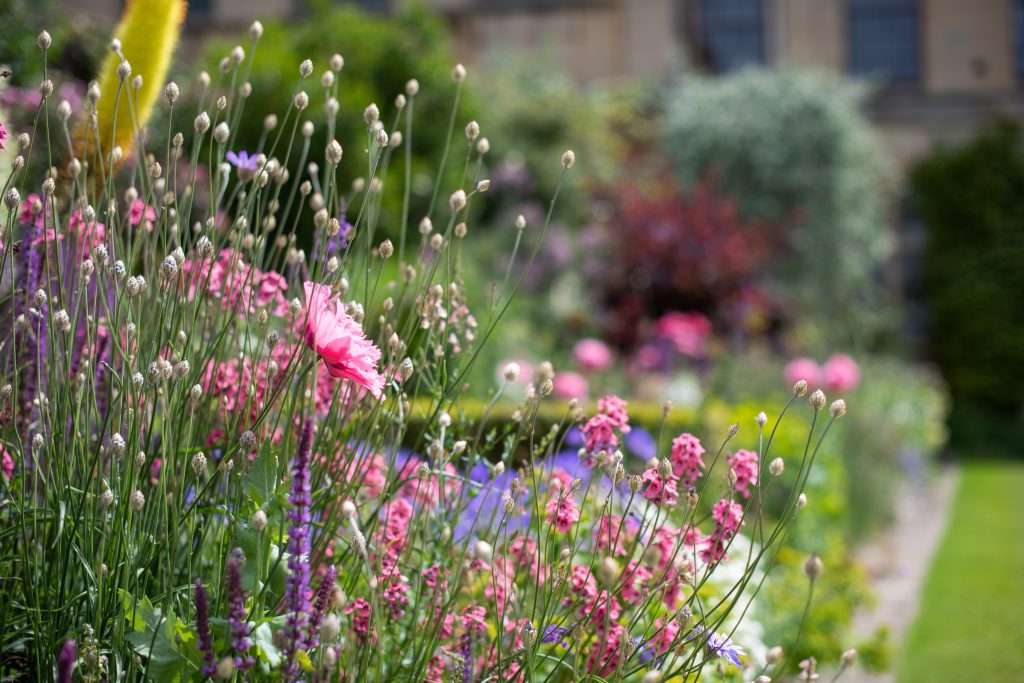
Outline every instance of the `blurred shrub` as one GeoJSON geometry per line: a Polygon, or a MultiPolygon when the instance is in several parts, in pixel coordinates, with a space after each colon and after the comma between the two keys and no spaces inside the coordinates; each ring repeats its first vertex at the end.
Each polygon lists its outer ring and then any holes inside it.
{"type": "Polygon", "coordinates": [[[740,310],[753,294],[752,288],[774,239],[769,224],[741,220],[734,200],[717,192],[711,179],[701,179],[685,197],[663,172],[654,172],[651,179],[624,179],[613,189],[614,218],[602,224],[602,266],[591,277],[595,297],[606,314],[601,322],[609,339],[622,348],[632,348],[645,340],[644,323],[672,311],[701,311],[719,322],[742,324],[740,310]]]}
{"type": "Polygon", "coordinates": [[[1019,126],[1004,122],[994,126],[965,147],[937,152],[912,171],[911,182],[916,203],[928,227],[925,272],[926,287],[931,316],[930,348],[954,394],[958,415],[971,413],[1020,419],[1024,410],[1024,389],[1019,379],[1024,373],[1024,311],[1019,298],[1024,288],[1024,147],[1019,126]]]}
{"type": "Polygon", "coordinates": [[[805,344],[822,351],[853,342],[868,343],[885,327],[884,296],[876,272],[888,251],[884,195],[885,159],[870,124],[860,111],[866,91],[862,86],[821,73],[790,70],[750,70],[717,79],[685,79],[669,96],[666,118],[665,148],[672,157],[684,187],[691,187],[712,171],[720,189],[737,200],[742,219],[776,223],[787,232],[788,254],[778,262],[771,284],[798,308],[802,316],[796,322],[813,325],[800,331],[805,344]]]}

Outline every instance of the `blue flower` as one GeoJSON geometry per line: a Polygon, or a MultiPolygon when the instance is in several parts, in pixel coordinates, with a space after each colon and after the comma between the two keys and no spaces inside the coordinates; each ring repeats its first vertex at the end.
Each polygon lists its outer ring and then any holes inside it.
{"type": "Polygon", "coordinates": [[[624,437],[625,444],[632,453],[644,461],[649,460],[657,455],[657,445],[656,441],[650,432],[640,427],[633,427],[624,437]]]}

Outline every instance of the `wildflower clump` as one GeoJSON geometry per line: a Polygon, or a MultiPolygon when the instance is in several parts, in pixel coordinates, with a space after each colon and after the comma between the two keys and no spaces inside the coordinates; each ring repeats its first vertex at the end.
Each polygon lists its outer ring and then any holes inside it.
{"type": "MultiPolygon", "coordinates": [[[[513,420],[496,425],[468,411],[461,398],[476,351],[498,328],[510,294],[499,290],[485,311],[473,312],[461,268],[462,241],[488,179],[466,172],[458,188],[436,186],[425,216],[401,223],[397,270],[385,265],[397,252],[381,232],[380,194],[391,187],[379,173],[410,140],[386,131],[382,121],[411,119],[419,85],[412,79],[391,110],[372,104],[364,109],[368,178],[339,178],[342,143],[333,139],[319,155],[303,144],[318,124],[334,130],[343,60],[333,56],[316,95],[300,90],[315,64],[307,59],[296,68],[296,89],[254,150],[237,149],[230,128],[246,111],[253,49],[237,48],[223,59],[218,80],[200,75],[199,113],[179,111],[180,87],[164,85],[171,145],[149,149],[145,116],[129,117],[128,90],[91,88],[80,112],[59,104],[61,131],[35,129],[19,140],[19,154],[61,159],[68,174],[50,168],[41,179],[17,163],[5,181],[1,255],[6,292],[0,348],[0,506],[5,623],[0,650],[17,653],[14,674],[54,671],[58,680],[179,680],[526,681],[553,676],[615,680],[697,677],[712,667],[744,667],[752,661],[734,635],[795,515],[823,428],[847,409],[814,391],[809,447],[783,482],[781,465],[762,477],[768,447],[724,453],[734,429],[713,445],[687,433],[655,440],[653,460],[630,450],[630,405],[619,396],[604,396],[589,412],[574,400],[551,431],[537,430],[541,404],[553,404],[556,373],[550,363],[539,364],[513,420]],[[772,483],[789,491],[782,515],[769,519],[759,504],[761,490],[772,483]],[[118,139],[127,124],[134,147],[88,148],[97,139],[118,139]],[[85,150],[72,143],[71,125],[87,130],[85,150]],[[310,243],[296,232],[302,220],[314,226],[310,243]]],[[[487,153],[478,123],[466,126],[471,161],[487,153]]],[[[125,39],[114,71],[122,81],[132,74],[125,39]]],[[[523,371],[510,362],[492,400],[523,371]]],[[[578,159],[568,150],[560,158],[563,180],[578,159]]],[[[469,77],[459,64],[451,71],[457,93],[469,77]]],[[[249,33],[254,48],[265,32],[257,22],[249,33]]]]}

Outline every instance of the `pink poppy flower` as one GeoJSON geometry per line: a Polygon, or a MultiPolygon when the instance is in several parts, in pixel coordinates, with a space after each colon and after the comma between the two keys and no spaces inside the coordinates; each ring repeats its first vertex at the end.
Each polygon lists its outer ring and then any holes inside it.
{"type": "Polygon", "coordinates": [[[787,364],[784,369],[784,377],[788,383],[793,384],[800,380],[805,380],[809,385],[813,386],[819,383],[819,378],[821,372],[816,362],[808,358],[802,357],[794,359],[787,364]]]}
{"type": "Polygon", "coordinates": [[[849,356],[845,354],[833,354],[826,362],[822,369],[823,382],[828,391],[843,393],[853,390],[860,382],[860,372],[858,364],[849,356]]]}
{"type": "Polygon", "coordinates": [[[573,356],[576,363],[583,371],[598,372],[606,369],[611,365],[613,358],[611,349],[601,340],[589,338],[578,341],[573,350],[573,356]]]}
{"type": "Polygon", "coordinates": [[[351,380],[364,387],[377,398],[381,399],[385,378],[376,369],[382,353],[365,335],[359,324],[343,310],[339,308],[337,301],[332,299],[329,287],[318,283],[306,282],[305,287],[307,309],[304,313],[305,324],[304,339],[307,345],[322,357],[331,376],[351,380]]]}

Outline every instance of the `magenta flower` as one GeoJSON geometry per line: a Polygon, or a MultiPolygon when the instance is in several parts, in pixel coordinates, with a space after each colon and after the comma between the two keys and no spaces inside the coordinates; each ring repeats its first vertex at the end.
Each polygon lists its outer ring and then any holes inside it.
{"type": "Polygon", "coordinates": [[[376,398],[381,398],[386,378],[376,369],[382,352],[367,338],[359,324],[338,305],[327,286],[311,282],[305,282],[306,303],[304,339],[307,345],[321,356],[331,376],[350,380],[365,388],[376,398]]]}
{"type": "Polygon", "coordinates": [[[564,399],[574,399],[585,400],[588,393],[588,384],[587,380],[583,375],[573,372],[557,372],[553,378],[554,394],[558,397],[564,399]]]}
{"type": "Polygon", "coordinates": [[[13,476],[15,468],[15,464],[13,459],[7,450],[0,444],[0,454],[2,454],[2,463],[0,463],[0,470],[6,479],[10,480],[13,476]]]}
{"type": "Polygon", "coordinates": [[[736,475],[735,490],[748,499],[751,487],[757,484],[759,475],[758,454],[753,451],[741,449],[729,458],[729,465],[736,475]]]}
{"type": "Polygon", "coordinates": [[[820,368],[814,360],[804,357],[794,359],[787,364],[784,369],[784,377],[789,384],[794,384],[800,380],[804,380],[811,386],[818,384],[821,372],[820,368]]]}
{"type": "Polygon", "coordinates": [[[607,369],[612,364],[612,350],[602,341],[597,339],[589,338],[580,340],[573,349],[573,357],[578,366],[584,371],[595,372],[607,369]]]}
{"type": "Polygon", "coordinates": [[[826,362],[822,369],[822,377],[826,390],[834,392],[843,393],[853,390],[860,382],[860,372],[858,364],[849,356],[845,354],[833,354],[826,362]]]}
{"type": "Polygon", "coordinates": [[[0,151],[6,150],[4,143],[8,136],[8,132],[2,122],[0,122],[0,151]]]}
{"type": "Polygon", "coordinates": [[[143,220],[151,222],[156,220],[156,213],[154,208],[141,199],[136,199],[130,206],[128,218],[131,225],[136,226],[140,224],[143,220]]]}
{"type": "Polygon", "coordinates": [[[67,639],[62,646],[59,652],[57,660],[57,683],[71,683],[74,665],[77,658],[76,645],[74,639],[67,639]]]}

